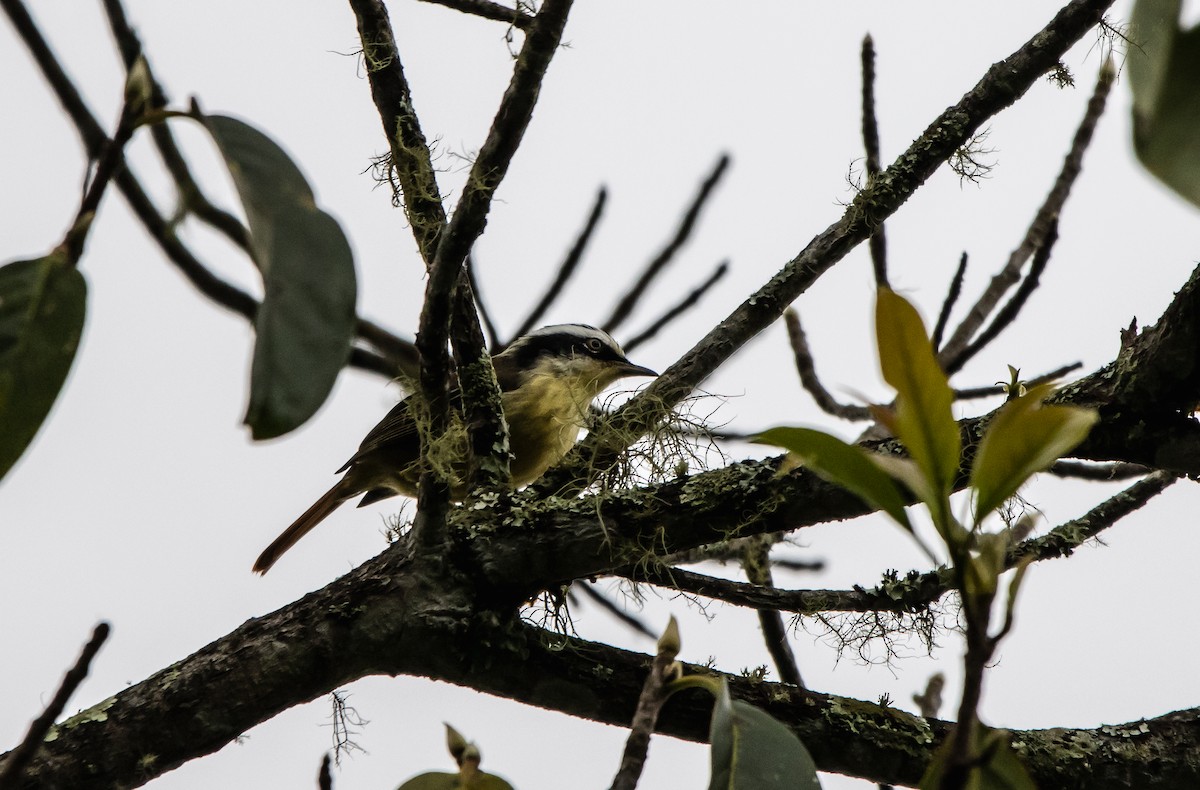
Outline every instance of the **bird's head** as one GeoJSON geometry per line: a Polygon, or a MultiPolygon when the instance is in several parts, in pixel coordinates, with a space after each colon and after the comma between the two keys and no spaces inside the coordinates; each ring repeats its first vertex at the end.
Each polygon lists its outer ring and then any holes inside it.
{"type": "Polygon", "coordinates": [[[619,379],[626,377],[658,375],[653,370],[630,362],[617,342],[605,331],[583,324],[563,324],[544,327],[519,338],[493,360],[502,389],[512,390],[534,379],[551,378],[579,395],[586,402],[594,398],[607,387],[619,379]]]}

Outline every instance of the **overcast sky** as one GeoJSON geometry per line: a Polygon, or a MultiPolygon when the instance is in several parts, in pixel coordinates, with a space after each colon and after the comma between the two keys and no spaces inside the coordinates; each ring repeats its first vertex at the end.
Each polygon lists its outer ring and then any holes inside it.
{"type": "MultiPolygon", "coordinates": [[[[655,253],[720,153],[734,161],[692,241],[620,335],[630,337],[728,258],[734,271],[695,311],[633,357],[661,371],[840,215],[862,158],[859,134],[859,46],[868,31],[878,48],[877,97],[885,162],[890,162],[941,111],[1048,21],[1051,4],[962,2],[746,3],[604,1],[577,3],[531,126],[475,250],[483,294],[505,334],[515,328],[574,237],[600,185],[609,187],[608,211],[583,268],[547,321],[601,322],[635,269],[655,253]]],[[[81,268],[89,284],[88,319],[79,356],[48,423],[0,489],[0,745],[14,745],[51,695],[96,621],[109,620],[115,630],[69,709],[87,707],[340,575],[385,547],[381,524],[393,505],[339,511],[261,579],[249,573],[257,552],[334,481],[333,473],[399,394],[378,377],[348,370],[315,420],[283,440],[254,444],[242,426],[253,332],[242,319],[202,299],[166,261],[113,191],[101,207],[81,268]]],[[[321,204],[341,221],[357,254],[361,313],[411,338],[423,290],[423,271],[403,218],[366,170],[385,145],[360,62],[353,15],[345,4],[309,0],[185,3],[128,0],[155,73],[179,108],[194,94],[208,110],[242,116],[281,142],[306,171],[321,204]]],[[[1185,481],[1070,559],[1033,568],[1023,589],[1016,627],[987,678],[982,715],[992,725],[1017,728],[1118,723],[1200,704],[1200,681],[1189,665],[1200,646],[1193,610],[1198,492],[1185,481]]],[[[1022,320],[954,380],[961,386],[992,384],[1013,364],[1032,376],[1078,360],[1086,373],[1114,357],[1123,326],[1153,323],[1195,265],[1200,215],[1139,170],[1129,146],[1128,85],[1120,81],[1062,220],[1053,259],[1022,320]]],[[[968,185],[943,168],[887,226],[893,284],[932,317],[962,251],[972,256],[965,297],[973,298],[1014,248],[1057,172],[1102,61],[1103,48],[1089,35],[1069,54],[1074,90],[1039,81],[1027,98],[989,124],[990,177],[968,185]]],[[[449,770],[440,722],[447,720],[482,746],[484,765],[524,790],[607,786],[619,762],[625,732],[414,678],[372,678],[349,686],[350,702],[368,721],[334,779],[338,790],[390,787],[419,770],[449,770]]],[[[75,211],[85,162],[75,133],[6,21],[0,25],[0,94],[6,117],[0,149],[0,260],[35,257],[57,244],[75,211]]],[[[438,141],[440,184],[453,200],[510,75],[505,26],[410,1],[389,5],[425,133],[438,141]]],[[[308,787],[330,742],[327,698],[287,711],[214,756],[192,762],[152,783],[155,788],[308,787]]],[[[839,397],[882,396],[870,332],[872,281],[865,247],[842,262],[798,301],[824,381],[839,397]]],[[[705,385],[727,399],[713,419],[743,431],[783,423],[823,425],[849,439],[859,428],[830,421],[798,387],[782,325],[768,329],[705,385]]],[[[793,639],[804,676],[816,690],[874,700],[884,693],[905,709],[935,669],[949,674],[948,701],[958,694],[959,642],[947,634],[931,659],[914,642],[888,667],[838,655],[816,623],[793,639]]],[[[886,569],[925,568],[926,562],[899,530],[874,517],[803,530],[788,556],[826,561],[822,574],[778,578],[784,586],[872,586],[886,569]]],[[[112,129],[124,80],[97,2],[34,0],[29,5],[93,109],[112,129]]],[[[671,612],[683,619],[683,658],[735,671],[767,662],[753,617],[716,604],[711,623],[686,602],[650,596],[643,615],[658,628],[671,612]]],[[[651,790],[705,786],[707,749],[657,737],[642,787],[651,790]]],[[[1075,517],[1117,488],[1041,479],[1027,494],[1049,527],[1075,517]]],[[[257,290],[253,266],[212,233],[189,223],[181,231],[210,267],[257,290]]],[[[188,120],[173,123],[211,194],[227,203],[231,193],[209,143],[188,120]]],[[[575,612],[579,634],[647,651],[653,647],[586,605],[575,612]]],[[[135,170],[169,209],[172,194],[143,132],[131,147],[135,170]]],[[[824,778],[826,788],[869,786],[842,778],[824,778]]],[[[735,446],[732,456],[762,455],[762,449],[735,446]]],[[[1125,20],[1130,4],[1119,3],[1109,19],[1125,20]]]]}

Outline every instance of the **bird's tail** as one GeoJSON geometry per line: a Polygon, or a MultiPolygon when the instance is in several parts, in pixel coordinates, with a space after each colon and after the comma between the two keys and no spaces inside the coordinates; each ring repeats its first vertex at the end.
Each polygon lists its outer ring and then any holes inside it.
{"type": "Polygon", "coordinates": [[[264,575],[280,557],[345,501],[354,495],[354,491],[343,485],[344,479],[323,495],[270,544],[258,557],[253,567],[253,571],[264,575]]]}

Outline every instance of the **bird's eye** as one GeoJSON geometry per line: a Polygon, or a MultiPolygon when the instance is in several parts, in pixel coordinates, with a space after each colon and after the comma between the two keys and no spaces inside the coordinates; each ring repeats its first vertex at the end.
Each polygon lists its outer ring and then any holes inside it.
{"type": "Polygon", "coordinates": [[[602,349],[603,345],[600,340],[594,338],[586,340],[585,344],[586,348],[593,353],[598,352],[602,349]]]}

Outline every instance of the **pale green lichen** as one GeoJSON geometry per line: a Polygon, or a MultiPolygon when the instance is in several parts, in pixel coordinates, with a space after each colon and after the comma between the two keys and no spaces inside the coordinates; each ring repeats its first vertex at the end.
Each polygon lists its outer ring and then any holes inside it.
{"type": "Polygon", "coordinates": [[[108,717],[107,710],[116,703],[116,697],[113,696],[69,718],[60,724],[51,727],[44,739],[45,743],[55,741],[61,732],[68,730],[80,725],[95,722],[101,723],[107,721],[108,717]]]}

